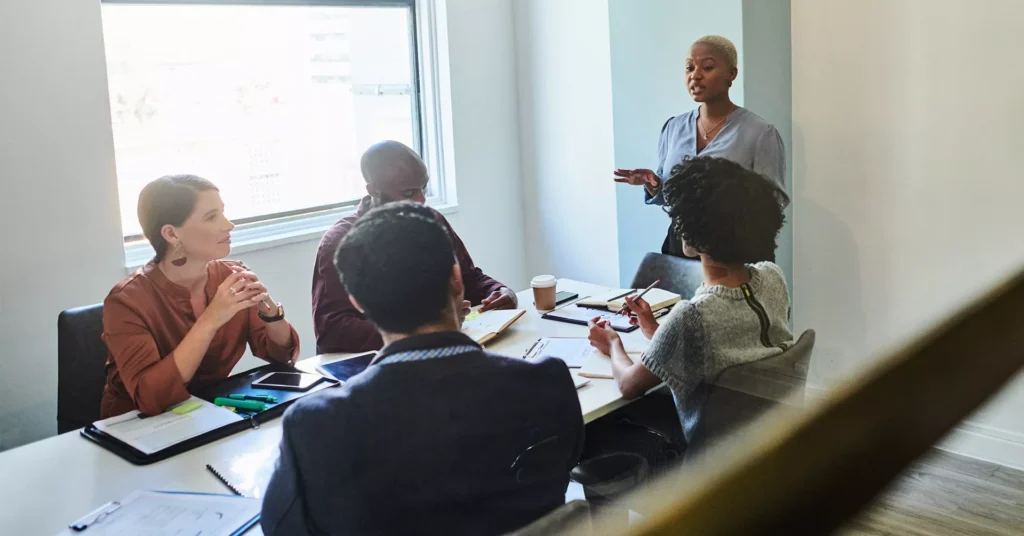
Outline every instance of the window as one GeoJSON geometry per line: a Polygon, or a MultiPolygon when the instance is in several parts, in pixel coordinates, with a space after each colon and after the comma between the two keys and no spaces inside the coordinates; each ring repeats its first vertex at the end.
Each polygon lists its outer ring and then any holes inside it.
{"type": "Polygon", "coordinates": [[[219,186],[229,217],[243,228],[350,208],[366,193],[358,161],[367,146],[384,139],[400,140],[423,154],[433,172],[429,197],[436,202],[443,198],[444,185],[438,176],[437,150],[424,146],[432,137],[420,111],[431,106],[421,98],[415,1],[209,0],[104,0],[102,11],[114,144],[125,245],[142,239],[136,212],[138,193],[146,183],[165,174],[188,173],[203,176],[219,186]]]}

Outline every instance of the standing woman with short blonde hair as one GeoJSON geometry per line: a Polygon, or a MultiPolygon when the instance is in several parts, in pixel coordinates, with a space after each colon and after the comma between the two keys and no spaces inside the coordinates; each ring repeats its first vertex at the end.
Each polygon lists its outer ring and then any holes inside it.
{"type": "MultiPolygon", "coordinates": [[[[669,119],[662,128],[658,149],[658,164],[656,169],[615,169],[615,181],[644,187],[646,204],[665,205],[663,186],[672,168],[687,159],[697,156],[721,157],[735,162],[773,180],[777,187],[780,202],[786,205],[789,200],[785,190],[785,155],[783,141],[777,129],[758,115],[733,103],[728,93],[738,74],[738,53],[732,42],[725,37],[710,35],[697,39],[693,44],[685,61],[686,85],[690,97],[700,105],[693,110],[669,119]]],[[[685,257],[682,244],[674,238],[671,225],[662,248],[662,253],[685,257]]]]}

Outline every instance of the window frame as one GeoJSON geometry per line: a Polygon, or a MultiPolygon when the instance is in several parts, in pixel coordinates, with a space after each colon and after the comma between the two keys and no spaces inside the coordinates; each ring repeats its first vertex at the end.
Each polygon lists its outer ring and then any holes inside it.
{"type": "MultiPolygon", "coordinates": [[[[409,28],[411,48],[410,55],[413,59],[410,89],[415,150],[422,156],[429,169],[433,191],[427,200],[427,204],[445,214],[457,212],[454,177],[449,160],[451,137],[445,123],[451,118],[445,112],[442,96],[450,98],[441,82],[438,49],[446,44],[439,42],[436,0],[101,0],[101,4],[148,5],[214,5],[334,7],[405,7],[411,11],[409,28]]],[[[232,242],[231,255],[317,239],[339,219],[354,212],[361,199],[357,199],[331,204],[237,219],[232,242]]],[[[154,255],[154,250],[141,234],[122,236],[125,250],[125,267],[130,270],[147,263],[154,255]]]]}

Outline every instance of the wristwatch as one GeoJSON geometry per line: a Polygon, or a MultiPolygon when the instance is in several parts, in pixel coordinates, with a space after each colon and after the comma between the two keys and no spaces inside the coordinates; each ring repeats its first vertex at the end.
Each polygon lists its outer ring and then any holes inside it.
{"type": "Polygon", "coordinates": [[[258,315],[260,319],[267,323],[277,322],[284,319],[285,315],[283,306],[281,303],[277,303],[277,313],[273,316],[265,316],[262,312],[258,311],[258,315]]]}

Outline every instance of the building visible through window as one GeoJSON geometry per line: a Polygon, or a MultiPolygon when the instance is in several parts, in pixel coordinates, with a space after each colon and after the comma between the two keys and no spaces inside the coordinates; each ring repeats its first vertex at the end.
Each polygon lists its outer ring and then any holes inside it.
{"type": "Polygon", "coordinates": [[[102,6],[112,121],[123,230],[127,242],[142,234],[136,216],[137,194],[146,183],[165,174],[188,173],[203,176],[219,186],[230,218],[246,223],[353,204],[365,193],[358,157],[373,142],[392,138],[419,149],[422,138],[412,3],[374,6],[371,0],[365,6],[233,5],[184,4],[169,0],[163,3],[134,4],[108,1],[102,6]]]}

